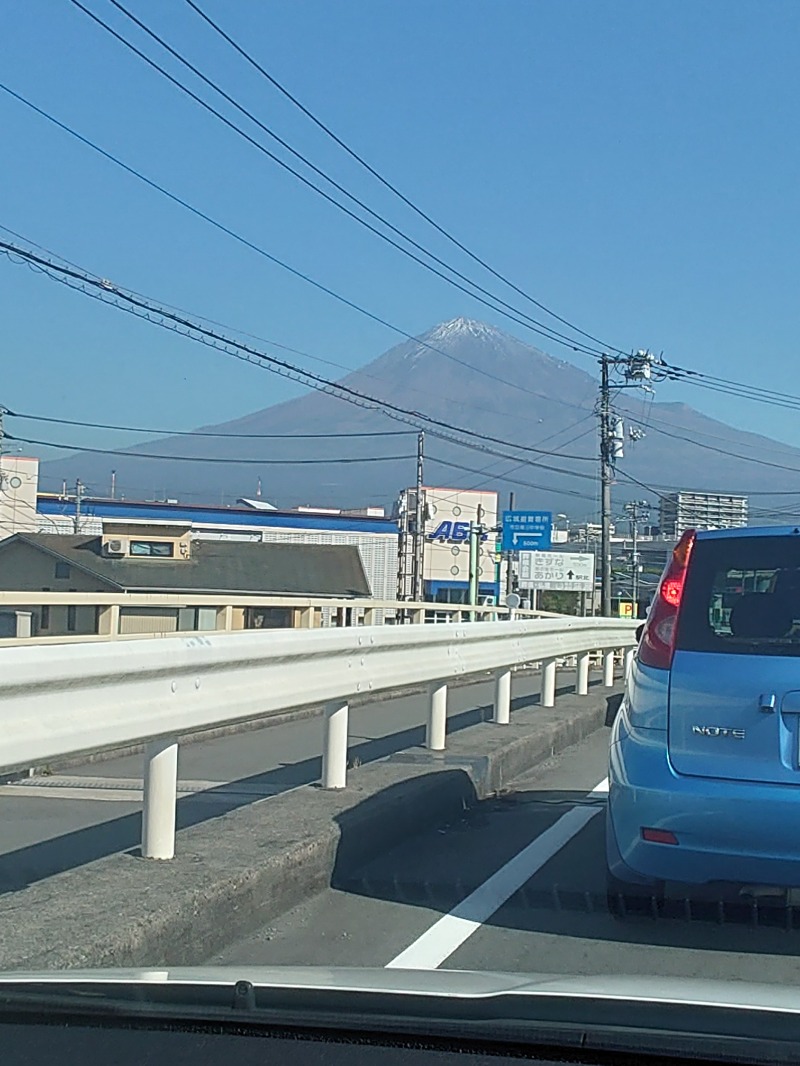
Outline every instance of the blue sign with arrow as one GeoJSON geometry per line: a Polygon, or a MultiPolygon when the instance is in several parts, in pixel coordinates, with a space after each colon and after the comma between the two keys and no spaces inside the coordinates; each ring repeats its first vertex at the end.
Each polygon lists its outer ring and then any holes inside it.
{"type": "Polygon", "coordinates": [[[552,513],[541,511],[504,511],[502,515],[502,551],[509,552],[539,550],[547,550],[551,547],[552,513]]]}

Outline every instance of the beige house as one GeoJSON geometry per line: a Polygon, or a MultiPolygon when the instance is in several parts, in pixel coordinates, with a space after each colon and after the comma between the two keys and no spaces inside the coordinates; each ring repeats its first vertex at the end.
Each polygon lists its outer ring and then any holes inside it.
{"type": "MultiPolygon", "coordinates": [[[[116,524],[105,528],[101,536],[19,533],[0,541],[0,590],[9,592],[152,593],[199,596],[230,596],[233,605],[237,596],[268,595],[291,597],[370,598],[371,592],[358,549],[354,546],[277,543],[251,543],[192,540],[188,528],[116,524]]],[[[123,634],[217,629],[217,606],[120,606],[118,631],[123,634]]],[[[55,606],[26,605],[22,594],[15,608],[32,613],[32,635],[89,634],[108,631],[102,609],[83,605],[55,606]]],[[[232,628],[281,628],[299,625],[299,610],[290,606],[233,608],[232,628]]]]}

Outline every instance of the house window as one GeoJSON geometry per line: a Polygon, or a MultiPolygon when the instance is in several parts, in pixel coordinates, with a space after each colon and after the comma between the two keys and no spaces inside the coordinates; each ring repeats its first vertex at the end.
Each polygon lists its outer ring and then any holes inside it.
{"type": "Polygon", "coordinates": [[[291,612],[289,608],[274,607],[248,608],[247,619],[247,628],[251,629],[272,628],[291,628],[291,612]]]}
{"type": "Polygon", "coordinates": [[[169,558],[174,556],[174,546],[172,542],[166,541],[138,541],[131,540],[129,547],[129,552],[131,556],[140,557],[156,557],[169,558]]]}
{"type": "Polygon", "coordinates": [[[69,579],[71,572],[69,563],[58,561],[55,565],[55,579],[69,579]]]}
{"type": "Polygon", "coordinates": [[[77,610],[76,605],[72,604],[67,606],[67,628],[68,632],[73,632],[76,630],[77,610]]]}

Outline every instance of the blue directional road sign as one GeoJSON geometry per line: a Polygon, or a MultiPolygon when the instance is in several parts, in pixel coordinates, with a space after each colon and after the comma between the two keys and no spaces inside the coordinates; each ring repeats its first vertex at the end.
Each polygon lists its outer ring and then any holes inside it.
{"type": "Polygon", "coordinates": [[[552,512],[540,511],[504,511],[502,515],[502,550],[508,552],[551,549],[552,512]]]}

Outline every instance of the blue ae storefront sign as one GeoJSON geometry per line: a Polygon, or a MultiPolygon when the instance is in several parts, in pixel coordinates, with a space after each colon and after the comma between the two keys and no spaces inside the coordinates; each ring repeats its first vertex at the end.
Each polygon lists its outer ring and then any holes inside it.
{"type": "MultiPolygon", "coordinates": [[[[470,522],[457,522],[446,520],[439,523],[437,527],[427,535],[427,539],[431,541],[437,541],[453,543],[465,542],[469,540],[470,522]]],[[[488,539],[488,532],[484,531],[480,539],[484,541],[488,539]]]]}
{"type": "Polygon", "coordinates": [[[538,550],[547,550],[551,547],[552,513],[543,511],[504,511],[502,515],[502,551],[507,552],[538,550]]]}

